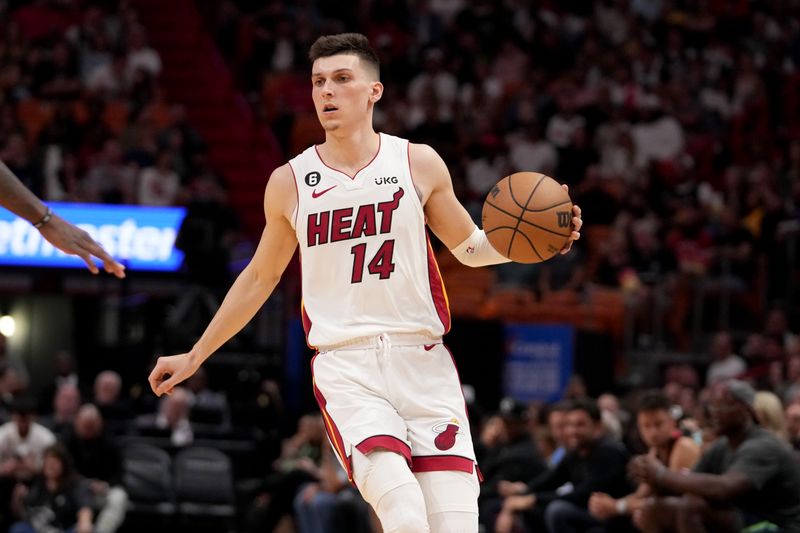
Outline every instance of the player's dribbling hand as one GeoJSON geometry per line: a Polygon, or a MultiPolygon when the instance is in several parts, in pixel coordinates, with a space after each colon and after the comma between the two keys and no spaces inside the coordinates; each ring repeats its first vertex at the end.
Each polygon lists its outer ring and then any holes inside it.
{"type": "MultiPolygon", "coordinates": [[[[569,239],[562,249],[560,253],[564,254],[568,253],[571,249],[573,242],[581,238],[580,230],[581,230],[583,224],[581,214],[582,213],[581,208],[577,205],[572,205],[572,231],[569,239]]],[[[569,188],[567,184],[562,184],[563,189],[568,192],[569,188]]]]}
{"type": "Polygon", "coordinates": [[[173,388],[194,374],[199,366],[189,352],[179,355],[159,357],[155,366],[149,376],[148,380],[152,390],[158,396],[165,394],[171,394],[173,388]]]}

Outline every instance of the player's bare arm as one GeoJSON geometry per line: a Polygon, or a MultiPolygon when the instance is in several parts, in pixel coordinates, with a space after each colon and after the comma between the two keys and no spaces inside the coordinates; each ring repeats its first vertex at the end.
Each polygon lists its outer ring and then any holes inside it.
{"type": "MultiPolygon", "coordinates": [[[[492,249],[475,225],[467,211],[456,198],[450,174],[444,162],[434,149],[427,145],[417,144],[409,144],[409,151],[412,174],[419,191],[429,227],[438,238],[463,262],[471,266],[481,266],[509,261],[492,249]]],[[[579,239],[582,223],[580,206],[573,206],[573,230],[569,240],[561,253],[566,253],[571,247],[573,241],[579,239]]]]}
{"type": "Polygon", "coordinates": [[[171,392],[174,387],[192,375],[202,363],[246,325],[269,297],[279,281],[297,246],[296,236],[290,222],[296,201],[296,192],[290,168],[287,164],[275,170],[267,183],[264,200],[266,225],[257,248],[251,261],[234,282],[217,312],[198,341],[188,353],[159,358],[149,377],[149,382],[153,391],[158,395],[171,392]]]}
{"type": "Polygon", "coordinates": [[[96,242],[90,237],[88,233],[56,215],[14,175],[4,163],[0,161],[0,205],[17,215],[35,225],[45,239],[58,249],[68,254],[79,256],[86,264],[88,269],[95,274],[100,271],[92,260],[92,256],[99,258],[103,262],[106,272],[112,273],[119,278],[125,278],[125,267],[117,262],[96,242]]]}
{"type": "Polygon", "coordinates": [[[451,176],[444,162],[434,149],[427,145],[409,143],[409,152],[412,176],[421,196],[421,200],[427,220],[429,226],[433,232],[449,249],[453,249],[470,236],[476,226],[467,211],[458,200],[453,189],[451,176]]]}

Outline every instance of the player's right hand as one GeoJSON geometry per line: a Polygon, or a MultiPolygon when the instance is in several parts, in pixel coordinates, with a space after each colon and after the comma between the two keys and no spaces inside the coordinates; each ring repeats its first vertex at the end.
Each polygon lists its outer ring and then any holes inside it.
{"type": "Polygon", "coordinates": [[[173,388],[194,374],[199,366],[196,362],[196,359],[189,353],[179,354],[179,355],[159,357],[154,368],[150,374],[148,380],[152,390],[158,396],[165,394],[171,394],[173,388]]]}
{"type": "Polygon", "coordinates": [[[93,274],[97,274],[99,270],[93,261],[92,257],[98,257],[103,263],[105,271],[112,274],[121,279],[125,277],[125,267],[113,259],[97,242],[92,239],[88,233],[53,213],[51,220],[40,229],[41,235],[54,246],[67,254],[76,255],[82,259],[93,274]]]}

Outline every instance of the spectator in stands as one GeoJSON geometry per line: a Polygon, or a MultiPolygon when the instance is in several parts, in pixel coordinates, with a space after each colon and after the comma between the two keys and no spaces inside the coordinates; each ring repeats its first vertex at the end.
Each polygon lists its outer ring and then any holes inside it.
{"type": "Polygon", "coordinates": [[[57,437],[61,438],[71,429],[76,415],[81,404],[81,395],[77,386],[70,383],[64,383],[57,389],[53,404],[53,411],[51,415],[42,417],[40,420],[42,424],[53,432],[57,437]]]}
{"type": "Polygon", "coordinates": [[[19,398],[14,400],[10,407],[11,421],[0,426],[0,522],[0,526],[8,527],[8,521],[12,496],[15,486],[20,482],[29,482],[31,478],[39,473],[42,467],[44,452],[46,448],[55,442],[55,437],[48,429],[34,421],[34,402],[26,398],[19,398]]]}
{"type": "Polygon", "coordinates": [[[122,484],[122,455],[117,445],[104,430],[102,416],[97,407],[91,404],[85,404],[79,409],[70,432],[64,440],[64,445],[72,457],[77,473],[88,480],[93,500],[93,508],[97,515],[93,533],[114,533],[122,524],[125,517],[128,498],[122,484]]]}
{"type": "Polygon", "coordinates": [[[558,164],[558,155],[552,143],[542,137],[540,127],[535,124],[529,124],[520,131],[512,133],[507,141],[509,148],[509,161],[510,169],[514,172],[536,169],[537,171],[547,175],[555,175],[555,171],[558,164]]]}
{"type": "Polygon", "coordinates": [[[187,208],[187,212],[179,230],[175,246],[184,252],[184,269],[190,282],[208,288],[217,289],[228,286],[230,278],[229,263],[232,243],[238,226],[235,214],[226,202],[225,191],[216,176],[207,172],[194,176],[188,187],[191,196],[187,208]]]}
{"type": "Polygon", "coordinates": [[[40,413],[48,413],[52,411],[54,398],[59,387],[63,384],[79,385],[79,379],[75,369],[74,359],[71,353],[67,350],[59,350],[54,354],[53,361],[55,376],[52,382],[45,386],[43,390],[39,393],[39,399],[40,403],[38,408],[40,413]]]}
{"type": "Polygon", "coordinates": [[[138,417],[137,424],[139,431],[147,435],[168,437],[172,446],[181,447],[190,445],[194,439],[194,432],[189,417],[192,401],[192,393],[184,387],[177,387],[172,395],[166,396],[160,401],[158,412],[154,415],[142,415],[138,417]]]}
{"type": "Polygon", "coordinates": [[[134,82],[137,70],[141,70],[149,75],[154,77],[160,74],[162,67],[161,59],[157,51],[147,45],[147,35],[146,30],[142,27],[137,25],[132,27],[128,36],[128,49],[126,71],[127,79],[130,83],[134,82]]]}
{"type": "Polygon", "coordinates": [[[81,89],[81,83],[78,70],[78,62],[74,51],[67,41],[61,40],[56,43],[49,51],[40,50],[38,54],[33,55],[39,60],[34,62],[32,72],[32,87],[35,94],[40,98],[63,99],[67,100],[77,97],[81,89]]]}
{"type": "Polygon", "coordinates": [[[495,526],[497,533],[509,533],[513,529],[518,513],[523,512],[527,531],[540,531],[545,529],[551,533],[586,531],[602,524],[590,514],[587,507],[590,496],[595,492],[604,492],[616,497],[626,494],[629,488],[624,473],[629,454],[621,444],[604,437],[600,410],[594,401],[589,399],[580,399],[571,401],[567,414],[566,444],[568,451],[563,460],[553,469],[547,471],[527,483],[521,482],[503,482],[498,485],[498,492],[506,498],[495,526]]]}
{"type": "Polygon", "coordinates": [[[93,513],[91,507],[91,498],[88,483],[75,472],[69,452],[61,444],[57,443],[46,447],[41,475],[36,477],[29,490],[25,485],[19,485],[15,493],[15,507],[22,520],[11,527],[10,533],[29,533],[56,532],[93,533],[93,513]]]}
{"type": "Polygon", "coordinates": [[[281,455],[274,463],[274,473],[268,475],[259,493],[247,513],[246,528],[247,533],[260,533],[264,531],[273,531],[282,518],[291,513],[295,496],[302,484],[319,481],[320,475],[319,471],[325,437],[324,423],[320,415],[304,415],[298,422],[296,433],[284,441],[281,455]]]}
{"type": "Polygon", "coordinates": [[[86,82],[87,89],[98,95],[110,100],[122,98],[127,94],[129,87],[126,76],[127,61],[128,59],[126,51],[121,49],[115,49],[109,62],[98,65],[91,71],[86,82]]]}
{"type": "Polygon", "coordinates": [[[368,505],[348,482],[346,472],[341,468],[330,447],[323,447],[322,457],[319,472],[319,482],[311,482],[301,487],[294,500],[294,508],[298,533],[336,533],[340,532],[367,533],[372,532],[368,505]]]}
{"type": "Polygon", "coordinates": [[[775,394],[769,391],[759,391],[755,394],[754,407],[757,422],[760,426],[769,431],[780,440],[786,442],[789,440],[783,406],[779,397],[775,394]]]}
{"type": "Polygon", "coordinates": [[[94,394],[93,403],[97,406],[102,415],[108,430],[114,434],[124,433],[133,415],[132,406],[122,395],[122,379],[118,373],[110,370],[100,372],[96,377],[93,386],[94,394]]]}
{"type": "Polygon", "coordinates": [[[19,398],[11,405],[11,421],[0,426],[0,476],[9,477],[20,480],[29,479],[41,469],[45,449],[55,442],[56,438],[50,430],[35,421],[33,401],[26,398],[19,398]]]}
{"type": "Polygon", "coordinates": [[[7,362],[0,362],[0,422],[4,423],[8,421],[11,413],[11,407],[15,398],[25,387],[16,370],[7,362]]]}
{"type": "Polygon", "coordinates": [[[800,403],[795,402],[787,405],[785,412],[787,427],[788,438],[790,443],[794,449],[800,451],[800,403]]]}
{"type": "Polygon", "coordinates": [[[212,390],[208,385],[208,373],[202,368],[186,381],[186,387],[191,392],[192,400],[190,418],[193,423],[214,427],[218,433],[222,433],[231,429],[231,414],[227,399],[224,393],[212,390]]]}
{"type": "MultiPolygon", "coordinates": [[[[636,423],[640,437],[648,449],[648,453],[668,468],[677,472],[693,468],[700,456],[700,448],[691,438],[682,436],[672,415],[670,402],[664,394],[659,391],[651,391],[642,395],[636,402],[638,410],[636,418],[636,423]]],[[[600,492],[593,493],[589,501],[589,509],[592,515],[599,520],[607,521],[619,516],[629,516],[641,509],[653,494],[652,487],[641,483],[635,492],[623,497],[616,499],[606,493],[600,492]]],[[[609,524],[607,529],[616,530],[609,524]]]]}
{"type": "Polygon", "coordinates": [[[673,473],[654,458],[646,455],[635,458],[628,467],[632,476],[638,483],[647,483],[655,490],[679,495],[659,497],[647,504],[636,520],[637,525],[646,532],[670,531],[679,528],[686,530],[739,531],[744,527],[766,520],[787,531],[800,531],[800,469],[788,447],[768,431],[755,424],[755,390],[745,382],[730,380],[717,387],[712,396],[711,413],[719,438],[702,456],[692,473],[673,473]]]}
{"type": "Polygon", "coordinates": [[[116,139],[109,139],[104,142],[102,152],[97,157],[85,179],[85,188],[88,200],[95,202],[118,204],[124,203],[129,204],[135,203],[135,187],[136,171],[134,167],[126,162],[119,143],[116,139]]]}
{"type": "Polygon", "coordinates": [[[498,493],[498,484],[502,481],[525,481],[535,478],[547,468],[528,428],[528,410],[526,405],[508,397],[501,400],[497,415],[489,419],[481,432],[480,438],[476,446],[476,458],[481,466],[484,482],[480,488],[479,504],[481,509],[480,520],[487,528],[491,528],[502,500],[498,493]]]}
{"type": "Polygon", "coordinates": [[[565,402],[554,404],[547,409],[546,422],[555,444],[556,445],[552,453],[546,457],[548,467],[553,468],[557,466],[566,454],[566,443],[567,420],[568,404],[565,402]]]}
{"type": "Polygon", "coordinates": [[[159,206],[169,206],[174,204],[180,187],[180,176],[174,171],[173,162],[174,154],[168,150],[162,149],[156,155],[154,166],[144,168],[139,175],[138,184],[138,203],[142,205],[159,206]]]}
{"type": "Polygon", "coordinates": [[[713,385],[719,382],[742,376],[747,369],[747,363],[733,351],[733,345],[730,333],[726,331],[720,331],[714,335],[711,345],[710,350],[713,360],[709,366],[706,373],[706,385],[713,385]]]}

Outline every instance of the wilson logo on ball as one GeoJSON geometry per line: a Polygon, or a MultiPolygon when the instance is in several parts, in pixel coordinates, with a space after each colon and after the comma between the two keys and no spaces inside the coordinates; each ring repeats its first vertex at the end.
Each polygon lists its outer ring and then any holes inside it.
{"type": "Polygon", "coordinates": [[[556,213],[557,217],[557,223],[559,227],[564,228],[569,227],[570,223],[570,212],[560,211],[556,213]]]}

